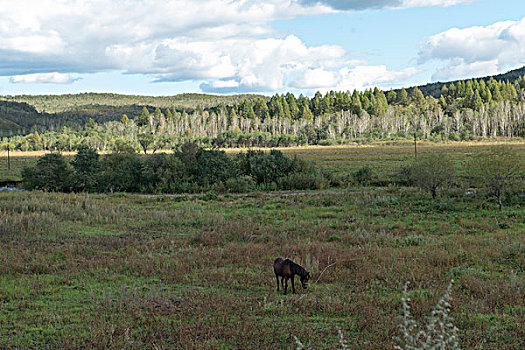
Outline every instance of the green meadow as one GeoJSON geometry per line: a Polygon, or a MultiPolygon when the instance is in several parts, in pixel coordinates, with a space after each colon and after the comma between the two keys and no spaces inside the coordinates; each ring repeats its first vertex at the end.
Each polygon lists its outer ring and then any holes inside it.
{"type": "MultiPolygon", "coordinates": [[[[381,144],[368,146],[283,149],[283,153],[308,159],[341,179],[341,187],[326,190],[287,192],[254,192],[240,195],[230,194],[159,195],[22,192],[0,192],[0,348],[60,349],[279,349],[296,347],[295,337],[316,349],[338,348],[338,327],[352,349],[392,349],[400,321],[402,289],[407,281],[413,318],[422,325],[453,278],[451,313],[458,330],[462,349],[521,349],[525,347],[525,209],[522,197],[505,199],[502,212],[495,201],[476,191],[468,191],[460,185],[472,156],[492,145],[485,143],[420,144],[417,154],[441,153],[452,160],[458,172],[458,185],[436,199],[416,188],[390,184],[398,169],[413,159],[413,144],[381,144]],[[271,263],[277,256],[289,257],[312,273],[309,290],[304,291],[296,282],[297,294],[278,294],[271,263]],[[375,179],[366,188],[356,185],[349,175],[365,166],[371,168],[375,179]]],[[[0,178],[19,179],[21,167],[35,163],[36,157],[13,156],[10,172],[5,157],[0,157],[0,178]]],[[[525,143],[507,143],[525,157],[525,143]]]]}

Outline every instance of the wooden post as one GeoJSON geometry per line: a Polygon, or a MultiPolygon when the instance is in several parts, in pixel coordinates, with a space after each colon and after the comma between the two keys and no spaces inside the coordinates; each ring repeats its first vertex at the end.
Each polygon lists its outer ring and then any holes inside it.
{"type": "Polygon", "coordinates": [[[417,161],[417,134],[415,130],[414,132],[414,144],[415,158],[417,161]]]}
{"type": "Polygon", "coordinates": [[[10,168],[10,148],[8,144],[7,151],[7,156],[8,166],[8,170],[12,170],[10,168]]]}

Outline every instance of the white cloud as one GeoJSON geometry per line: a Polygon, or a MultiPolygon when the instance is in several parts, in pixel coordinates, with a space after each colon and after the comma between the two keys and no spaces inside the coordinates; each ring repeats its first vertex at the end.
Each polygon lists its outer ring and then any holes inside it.
{"type": "MultiPolygon", "coordinates": [[[[341,71],[346,67],[356,66],[341,46],[308,46],[298,37],[291,35],[283,37],[272,28],[271,23],[276,20],[316,14],[333,13],[345,8],[353,10],[376,8],[402,8],[418,6],[447,6],[469,0],[343,0],[327,1],[291,0],[96,0],[0,0],[0,75],[13,76],[12,81],[28,79],[38,76],[35,81],[60,80],[55,74],[85,73],[115,71],[146,74],[156,81],[205,81],[202,86],[211,91],[224,91],[235,88],[239,91],[273,91],[285,88],[289,80],[304,73],[329,75],[328,71],[341,71]]],[[[345,81],[338,72],[337,83],[345,81]]],[[[357,74],[356,68],[347,68],[357,74]]],[[[313,80],[305,75],[304,81],[313,80]]],[[[322,85],[329,82],[320,80],[322,85]]]]}
{"type": "Polygon", "coordinates": [[[474,75],[489,75],[525,63],[525,18],[519,21],[505,21],[486,26],[478,26],[462,29],[454,28],[433,36],[420,45],[419,60],[422,63],[432,60],[446,61],[446,66],[434,74],[433,79],[450,80],[474,75]]]}
{"type": "Polygon", "coordinates": [[[43,83],[64,84],[69,84],[73,82],[78,79],[73,78],[68,74],[63,74],[55,72],[53,73],[39,73],[23,75],[19,75],[10,77],[10,82],[15,83],[43,83]]]}
{"type": "Polygon", "coordinates": [[[498,67],[498,61],[496,60],[467,63],[461,58],[451,59],[448,65],[439,69],[431,76],[434,81],[443,81],[464,79],[468,79],[474,77],[481,77],[496,74],[499,72],[498,67]]]}
{"type": "Polygon", "coordinates": [[[213,81],[210,85],[211,88],[218,89],[237,88],[239,87],[239,83],[237,81],[233,80],[215,80],[217,81],[213,81]]]}
{"type": "Polygon", "coordinates": [[[305,5],[323,5],[335,10],[344,11],[356,11],[369,9],[400,8],[422,7],[429,6],[444,6],[446,7],[463,3],[467,3],[475,0],[299,0],[299,2],[305,5]]]}
{"type": "Polygon", "coordinates": [[[321,68],[306,71],[301,77],[292,82],[292,86],[298,88],[319,90],[323,92],[330,90],[334,90],[351,91],[355,89],[362,90],[384,84],[406,79],[420,72],[420,70],[415,68],[409,68],[399,71],[389,71],[385,65],[369,66],[359,65],[353,68],[345,67],[337,71],[328,71],[321,68]]]}
{"type": "Polygon", "coordinates": [[[440,6],[447,7],[460,4],[463,3],[468,3],[473,1],[475,0],[404,0],[402,6],[403,7],[408,7],[406,8],[413,7],[436,6],[440,6]]]}

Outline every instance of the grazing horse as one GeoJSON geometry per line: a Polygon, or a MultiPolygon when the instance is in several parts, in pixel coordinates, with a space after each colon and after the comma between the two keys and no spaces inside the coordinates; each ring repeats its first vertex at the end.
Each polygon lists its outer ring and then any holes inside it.
{"type": "Polygon", "coordinates": [[[310,274],[302,267],[288,259],[280,258],[275,259],[273,266],[277,282],[277,291],[279,291],[279,276],[282,277],[281,282],[285,295],[287,291],[287,285],[288,279],[291,279],[292,285],[292,290],[295,294],[294,279],[295,275],[299,275],[302,286],[304,289],[308,289],[308,282],[310,278],[310,274]]]}

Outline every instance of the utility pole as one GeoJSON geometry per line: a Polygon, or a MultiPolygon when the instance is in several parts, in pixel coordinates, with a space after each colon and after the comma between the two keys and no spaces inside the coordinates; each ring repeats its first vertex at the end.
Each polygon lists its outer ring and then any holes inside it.
{"type": "Polygon", "coordinates": [[[414,132],[414,144],[415,158],[417,161],[417,134],[415,130],[414,132]]]}
{"type": "Polygon", "coordinates": [[[11,170],[10,161],[10,146],[9,142],[7,142],[1,145],[1,149],[3,149],[7,150],[7,169],[10,170],[11,170]]]}

